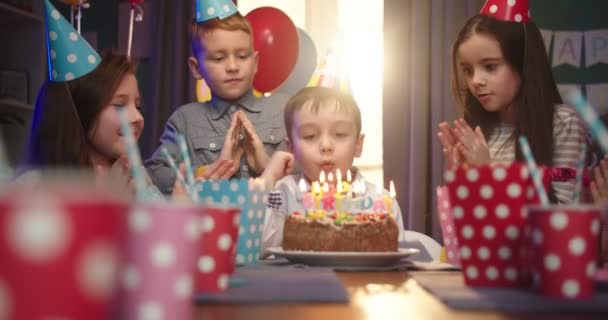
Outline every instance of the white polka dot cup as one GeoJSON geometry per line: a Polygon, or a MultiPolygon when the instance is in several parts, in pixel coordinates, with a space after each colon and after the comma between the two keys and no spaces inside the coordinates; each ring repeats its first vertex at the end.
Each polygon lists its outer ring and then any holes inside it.
{"type": "Polygon", "coordinates": [[[142,203],[135,206],[128,215],[128,233],[126,249],[126,259],[121,278],[123,296],[125,319],[190,319],[192,311],[192,300],[194,284],[194,273],[201,236],[201,226],[203,214],[202,207],[162,203],[142,203]]]}
{"type": "Polygon", "coordinates": [[[237,265],[255,265],[258,261],[261,248],[261,244],[266,205],[265,197],[268,191],[264,183],[260,180],[249,179],[249,195],[245,203],[242,208],[239,231],[236,260],[237,265]]]}
{"type": "Polygon", "coordinates": [[[1,231],[0,248],[0,319],[80,319],[103,320],[111,318],[112,304],[117,294],[119,269],[120,269],[128,204],[84,188],[77,191],[68,191],[64,193],[39,191],[24,193],[11,191],[0,198],[0,225],[1,231]]]}
{"type": "Polygon", "coordinates": [[[531,206],[527,208],[528,212],[529,230],[528,237],[531,244],[532,268],[534,275],[534,286],[543,295],[553,297],[571,299],[581,299],[593,297],[593,280],[596,270],[598,247],[598,238],[600,230],[599,209],[591,206],[555,206],[549,207],[531,206]]]}
{"type": "MultiPolygon", "coordinates": [[[[483,166],[444,172],[444,177],[447,183],[457,237],[460,250],[460,260],[466,284],[470,286],[509,287],[529,286],[531,277],[528,271],[529,267],[522,255],[524,244],[523,231],[526,221],[523,209],[523,205],[539,203],[527,166],[517,163],[506,165],[483,166]]],[[[548,186],[548,179],[543,179],[548,186]]]]}
{"type": "Polygon", "coordinates": [[[234,273],[235,265],[236,246],[241,212],[241,208],[234,208],[212,207],[204,207],[203,221],[201,225],[203,233],[199,246],[199,250],[197,256],[195,285],[197,292],[204,293],[224,292],[229,286],[230,276],[234,273]]]}
{"type": "Polygon", "coordinates": [[[460,266],[460,256],[457,236],[454,224],[454,220],[447,187],[443,186],[436,189],[437,199],[437,205],[441,230],[442,231],[443,241],[446,253],[446,258],[447,262],[455,266],[460,266]]]}

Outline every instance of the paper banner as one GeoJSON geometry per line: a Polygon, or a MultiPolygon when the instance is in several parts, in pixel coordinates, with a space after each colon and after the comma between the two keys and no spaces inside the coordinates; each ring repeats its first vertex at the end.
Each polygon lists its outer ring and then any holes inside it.
{"type": "Polygon", "coordinates": [[[569,64],[577,68],[580,68],[581,64],[582,46],[583,32],[560,32],[556,31],[554,34],[553,63],[553,67],[564,64],[569,64]]]}
{"type": "Polygon", "coordinates": [[[586,87],[587,96],[587,100],[591,106],[593,106],[599,115],[603,115],[608,114],[608,84],[587,84],[586,87]]]}
{"type": "Polygon", "coordinates": [[[581,92],[581,88],[582,88],[580,84],[557,84],[557,87],[561,97],[565,104],[573,105],[567,101],[569,93],[573,91],[577,92],[581,92]]]}
{"type": "Polygon", "coordinates": [[[543,39],[547,54],[549,54],[549,53],[551,42],[553,35],[553,31],[551,30],[545,30],[541,29],[540,31],[543,38],[543,39]]]}
{"type": "Polygon", "coordinates": [[[586,60],[585,67],[589,67],[595,64],[600,63],[608,63],[608,28],[603,30],[598,30],[588,31],[584,32],[585,42],[585,56],[586,60]]]}

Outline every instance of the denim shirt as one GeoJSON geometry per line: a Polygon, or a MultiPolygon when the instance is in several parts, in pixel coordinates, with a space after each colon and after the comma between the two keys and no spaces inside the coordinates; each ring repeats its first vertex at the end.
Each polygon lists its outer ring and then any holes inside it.
{"type": "MultiPolygon", "coordinates": [[[[171,194],[175,178],[175,174],[161,150],[165,146],[178,165],[182,160],[176,138],[178,134],[183,134],[186,138],[193,169],[210,164],[219,159],[226,135],[231,123],[232,115],[239,110],[251,121],[269,156],[278,150],[284,150],[286,133],[283,120],[283,113],[284,107],[289,97],[279,93],[268,97],[256,98],[251,90],[236,102],[229,102],[215,97],[210,101],[203,103],[196,102],[187,104],[178,108],[168,120],[160,140],[160,144],[149,160],[145,160],[145,165],[155,185],[165,194],[171,194]]],[[[250,171],[245,154],[240,160],[240,168],[233,178],[241,178],[256,177],[260,174],[250,171]]]]}

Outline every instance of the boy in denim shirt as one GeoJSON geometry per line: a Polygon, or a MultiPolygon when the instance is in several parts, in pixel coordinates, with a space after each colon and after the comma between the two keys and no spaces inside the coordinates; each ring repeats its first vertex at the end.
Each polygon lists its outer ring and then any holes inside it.
{"type": "Polygon", "coordinates": [[[203,178],[258,177],[269,162],[269,156],[277,150],[284,149],[285,130],[283,124],[283,107],[287,101],[287,97],[277,94],[264,98],[257,98],[253,95],[252,84],[257,69],[258,55],[253,46],[252,30],[247,20],[238,12],[231,0],[197,0],[197,14],[196,21],[192,26],[192,37],[191,41],[193,56],[187,60],[193,77],[197,79],[204,79],[212,93],[212,100],[201,104],[197,102],[187,104],[177,109],[169,119],[160,140],[160,146],[145,164],[154,182],[163,193],[168,194],[172,191],[175,175],[161,151],[165,146],[173,157],[180,159],[176,136],[180,134],[185,135],[194,168],[205,166],[203,178]]]}

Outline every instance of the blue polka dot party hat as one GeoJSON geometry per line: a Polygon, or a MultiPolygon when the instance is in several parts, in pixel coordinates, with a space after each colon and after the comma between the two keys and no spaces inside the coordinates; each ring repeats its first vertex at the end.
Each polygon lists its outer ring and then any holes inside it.
{"type": "Polygon", "coordinates": [[[81,36],[73,27],[50,2],[49,0],[45,0],[45,10],[47,34],[47,52],[49,68],[49,77],[52,82],[60,82],[69,81],[83,76],[95,69],[102,59],[98,54],[81,36]]]}
{"type": "Polygon", "coordinates": [[[209,20],[216,18],[224,19],[239,12],[232,0],[196,0],[196,21],[200,23],[209,20]]]}

